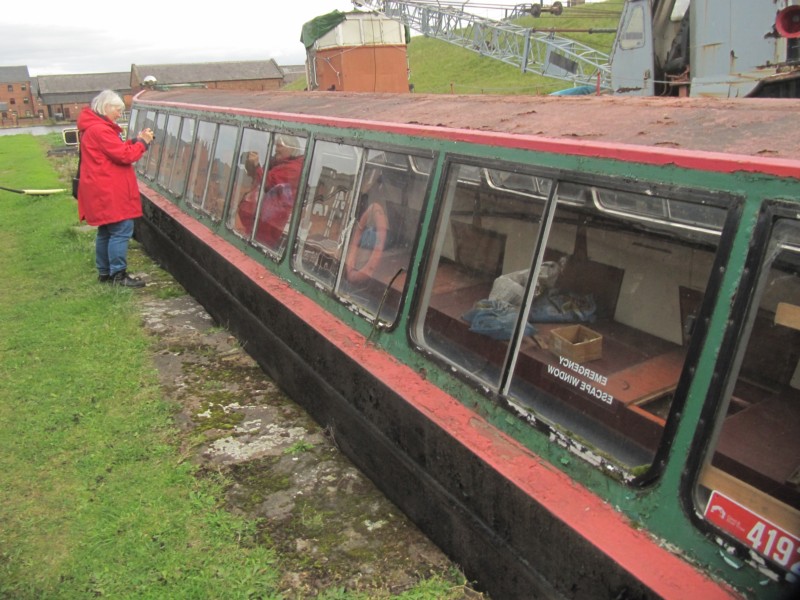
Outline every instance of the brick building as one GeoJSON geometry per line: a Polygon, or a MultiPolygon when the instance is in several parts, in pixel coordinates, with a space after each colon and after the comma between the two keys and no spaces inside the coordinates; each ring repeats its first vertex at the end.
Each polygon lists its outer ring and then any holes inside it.
{"type": "Polygon", "coordinates": [[[36,81],[30,77],[27,66],[7,66],[0,68],[0,117],[3,125],[14,125],[23,123],[27,120],[31,120],[45,117],[44,109],[38,101],[36,81]]]}
{"type": "Polygon", "coordinates": [[[240,61],[182,64],[146,65],[131,65],[131,72],[55,75],[44,75],[31,78],[27,66],[0,66],[0,126],[20,126],[44,119],[75,121],[81,110],[102,90],[111,89],[120,94],[128,107],[134,94],[142,89],[142,80],[149,75],[155,77],[159,85],[200,85],[208,88],[227,89],[241,89],[258,91],[276,90],[297,77],[298,67],[288,67],[286,72],[272,59],[260,61],[240,61]]]}
{"type": "Polygon", "coordinates": [[[37,77],[39,98],[46,109],[46,116],[51,119],[74,121],[82,109],[90,104],[91,100],[101,91],[105,89],[112,89],[122,96],[128,106],[130,106],[131,92],[129,84],[130,75],[127,71],[118,73],[96,73],[86,74],[41,76],[37,77]]]}

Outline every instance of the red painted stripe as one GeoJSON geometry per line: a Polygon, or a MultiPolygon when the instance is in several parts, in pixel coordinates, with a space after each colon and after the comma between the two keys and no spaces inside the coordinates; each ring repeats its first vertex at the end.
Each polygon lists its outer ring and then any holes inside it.
{"type": "MultiPolygon", "coordinates": [[[[463,129],[351,119],[233,108],[213,105],[200,105],[172,102],[160,102],[151,106],[168,106],[185,109],[198,108],[212,112],[340,128],[349,128],[466,143],[478,144],[601,159],[608,159],[662,166],[673,165],[677,167],[710,172],[730,173],[741,172],[756,173],[800,179],[800,161],[789,159],[781,159],[722,153],[641,146],[631,144],[584,141],[576,142],[571,140],[539,136],[478,131],[463,129]]],[[[151,104],[145,101],[141,104],[151,104]]]]}
{"type": "Polygon", "coordinates": [[[332,315],[253,259],[141,183],[141,189],[151,201],[258,285],[335,346],[369,371],[373,377],[398,393],[402,398],[519,488],[558,519],[565,523],[661,597],[681,599],[694,597],[706,600],[739,597],[733,590],[712,580],[681,559],[661,547],[644,532],[634,528],[626,517],[562,472],[537,457],[524,447],[387,353],[366,342],[366,338],[332,315]]]}

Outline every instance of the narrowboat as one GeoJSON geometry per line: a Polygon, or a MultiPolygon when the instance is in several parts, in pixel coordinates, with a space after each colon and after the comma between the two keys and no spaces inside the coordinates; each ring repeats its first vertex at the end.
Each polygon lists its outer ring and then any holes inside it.
{"type": "Polygon", "coordinates": [[[270,376],[330,432],[340,449],[492,598],[788,598],[797,593],[800,574],[800,143],[797,101],[588,97],[518,97],[316,92],[248,92],[182,88],[145,90],[134,98],[130,132],[152,127],[157,137],[137,169],[145,215],[136,224],[136,239],[222,324],[231,330],[270,376]]]}

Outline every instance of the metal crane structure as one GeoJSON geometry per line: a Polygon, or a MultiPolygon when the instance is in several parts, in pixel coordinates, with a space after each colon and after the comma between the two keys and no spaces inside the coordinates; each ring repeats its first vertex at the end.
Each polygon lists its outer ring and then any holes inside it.
{"type": "Polygon", "coordinates": [[[402,22],[412,29],[428,37],[439,39],[519,68],[523,72],[532,73],[571,82],[574,86],[591,85],[605,91],[611,89],[611,76],[609,55],[574,40],[556,35],[552,32],[543,32],[502,21],[493,20],[463,11],[450,5],[444,5],[436,0],[352,0],[354,6],[377,12],[402,22]]]}

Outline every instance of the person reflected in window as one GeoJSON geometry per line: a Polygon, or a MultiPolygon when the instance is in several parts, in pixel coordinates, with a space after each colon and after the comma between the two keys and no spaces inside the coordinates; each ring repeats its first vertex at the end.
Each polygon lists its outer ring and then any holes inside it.
{"type": "Polygon", "coordinates": [[[236,208],[234,228],[240,233],[249,238],[253,228],[259,195],[259,191],[263,176],[263,169],[261,165],[261,159],[258,152],[250,151],[243,154],[240,160],[246,173],[250,180],[250,186],[248,190],[242,194],[241,198],[236,208]]]}
{"type": "Polygon", "coordinates": [[[99,281],[130,288],[140,288],[146,284],[139,279],[129,276],[127,272],[127,253],[129,241],[133,234],[134,219],[142,216],[142,205],[133,164],[144,155],[153,139],[153,131],[146,127],[135,139],[127,141],[123,140],[122,130],[117,122],[126,106],[120,96],[111,90],[104,90],[93,99],[90,106],[83,109],[78,119],[81,153],[78,196],[79,219],[97,227],[95,254],[99,281]]]}
{"type": "Polygon", "coordinates": [[[268,166],[255,237],[257,241],[273,249],[278,247],[283,235],[285,227],[291,215],[297,195],[299,181],[303,166],[303,148],[298,139],[287,135],[276,135],[273,154],[268,166]]]}

